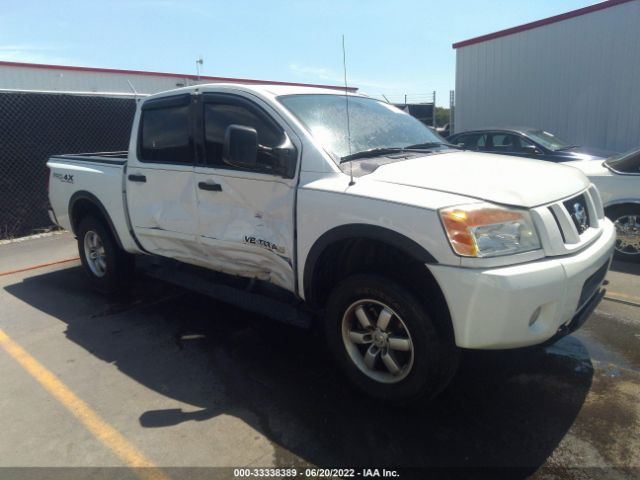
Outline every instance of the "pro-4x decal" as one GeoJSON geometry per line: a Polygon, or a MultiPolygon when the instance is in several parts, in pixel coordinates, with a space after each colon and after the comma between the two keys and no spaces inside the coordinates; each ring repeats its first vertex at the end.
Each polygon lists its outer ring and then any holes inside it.
{"type": "Polygon", "coordinates": [[[53,178],[55,178],[62,182],[67,183],[73,184],[74,182],[74,175],[71,174],[53,173],[53,178]]]}

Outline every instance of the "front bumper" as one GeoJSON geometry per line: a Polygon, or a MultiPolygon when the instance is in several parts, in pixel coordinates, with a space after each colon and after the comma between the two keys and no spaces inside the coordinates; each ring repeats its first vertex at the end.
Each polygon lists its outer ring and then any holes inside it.
{"type": "Polygon", "coordinates": [[[475,269],[436,265],[427,265],[439,284],[447,301],[452,319],[457,346],[465,348],[490,349],[515,348],[543,343],[556,335],[570,333],[585,321],[602,297],[601,287],[610,264],[615,242],[615,228],[609,220],[604,220],[601,236],[591,245],[575,255],[549,258],[524,264],[490,269],[475,269]]]}

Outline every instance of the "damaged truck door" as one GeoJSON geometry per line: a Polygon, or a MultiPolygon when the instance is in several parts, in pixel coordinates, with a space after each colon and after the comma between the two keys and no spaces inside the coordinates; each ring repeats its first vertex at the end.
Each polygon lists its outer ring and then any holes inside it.
{"type": "Polygon", "coordinates": [[[131,151],[136,155],[130,155],[126,174],[124,179],[127,198],[127,206],[133,228],[140,243],[148,252],[185,261],[193,261],[197,245],[198,228],[194,187],[194,171],[195,155],[192,138],[191,95],[180,94],[148,101],[141,108],[137,142],[132,140],[131,151]]]}
{"type": "MultiPolygon", "coordinates": [[[[291,291],[295,291],[293,260],[295,182],[293,178],[286,178],[278,167],[278,158],[274,150],[296,135],[291,131],[285,134],[285,127],[274,118],[276,114],[268,112],[268,106],[258,104],[255,100],[236,94],[222,94],[204,93],[196,100],[197,122],[202,124],[203,139],[199,149],[204,160],[196,167],[195,176],[200,241],[206,265],[214,270],[265,280],[291,291]],[[257,143],[252,164],[237,164],[229,157],[234,145],[228,145],[232,141],[244,142],[240,147],[246,148],[246,140],[230,138],[226,133],[231,125],[253,128],[257,134],[257,143]]],[[[296,162],[293,154],[290,161],[296,162]]]]}

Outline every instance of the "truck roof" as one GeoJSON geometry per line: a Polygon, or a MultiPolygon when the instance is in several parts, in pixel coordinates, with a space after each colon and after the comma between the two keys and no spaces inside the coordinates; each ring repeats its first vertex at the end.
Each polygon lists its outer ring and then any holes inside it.
{"type": "Polygon", "coordinates": [[[227,90],[237,90],[249,92],[253,92],[268,96],[274,97],[283,95],[306,94],[324,94],[343,95],[346,93],[351,96],[367,97],[365,95],[351,91],[347,92],[341,89],[301,86],[297,86],[274,84],[262,84],[258,85],[254,84],[230,83],[212,83],[208,84],[200,84],[171,90],[157,93],[146,97],[145,100],[155,98],[159,98],[179,93],[187,93],[195,91],[207,92],[208,91],[215,92],[227,90]]]}

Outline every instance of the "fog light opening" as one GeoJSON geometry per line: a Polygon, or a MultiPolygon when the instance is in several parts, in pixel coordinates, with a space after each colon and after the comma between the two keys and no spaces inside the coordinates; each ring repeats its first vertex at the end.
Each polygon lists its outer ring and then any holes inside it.
{"type": "Polygon", "coordinates": [[[538,307],[533,313],[529,321],[529,327],[533,326],[534,323],[539,319],[541,311],[541,307],[538,307]]]}

